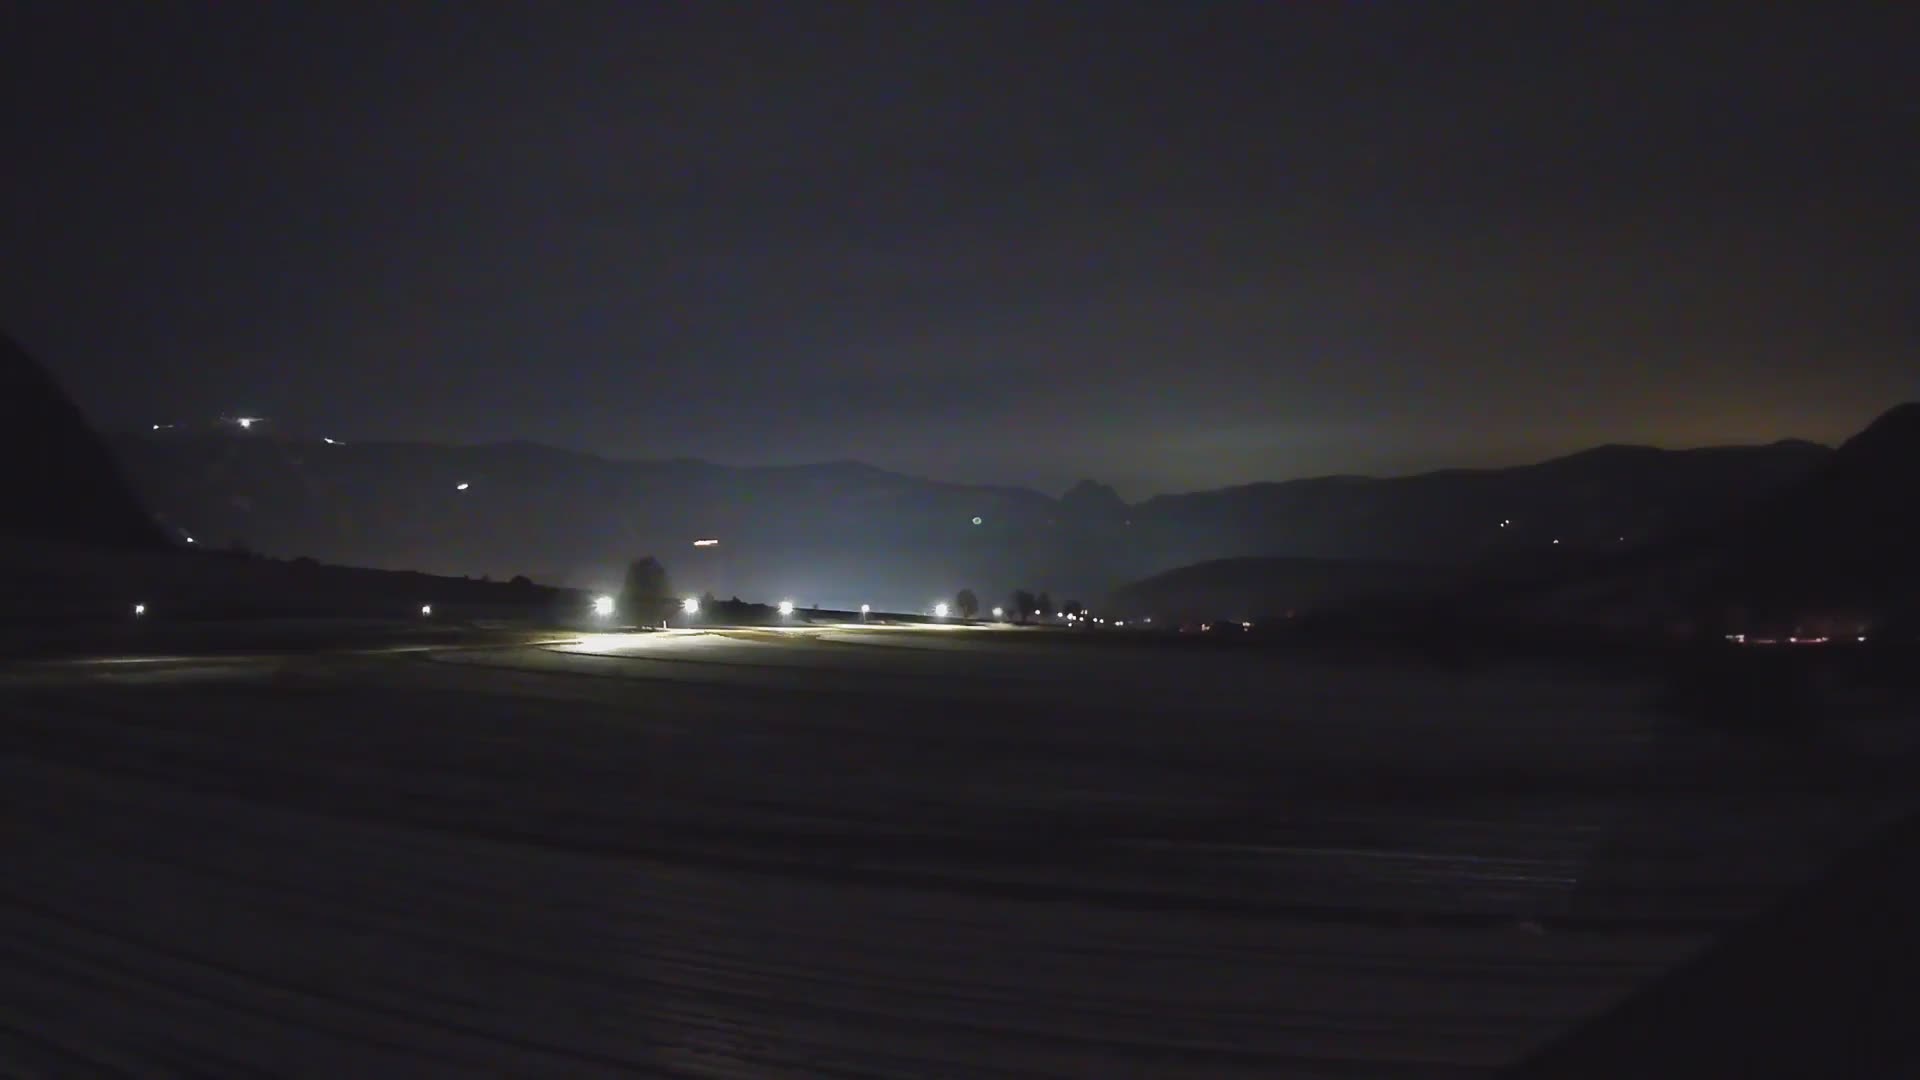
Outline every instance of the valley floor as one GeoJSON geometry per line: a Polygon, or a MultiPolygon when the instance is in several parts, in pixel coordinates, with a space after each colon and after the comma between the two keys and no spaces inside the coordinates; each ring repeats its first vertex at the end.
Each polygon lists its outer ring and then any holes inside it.
{"type": "Polygon", "coordinates": [[[1062,650],[1015,630],[825,628],[591,635],[555,645],[19,667],[0,673],[0,774],[8,871],[0,881],[0,1064],[9,1074],[898,1076],[1481,1076],[1512,1060],[1678,963],[1908,805],[1901,785],[1880,783],[1850,755],[1692,732],[1653,709],[1649,686],[1540,668],[1473,672],[1289,661],[1264,653],[1165,652],[1144,641],[1062,650]]]}

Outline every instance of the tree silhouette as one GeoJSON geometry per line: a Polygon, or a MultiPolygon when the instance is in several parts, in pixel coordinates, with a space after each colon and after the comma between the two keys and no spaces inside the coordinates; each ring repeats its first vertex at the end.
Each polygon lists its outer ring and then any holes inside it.
{"type": "Polygon", "coordinates": [[[977,595],[969,588],[962,588],[955,597],[955,605],[962,618],[973,619],[979,610],[979,601],[977,595]]]}
{"type": "Polygon", "coordinates": [[[647,623],[665,620],[673,605],[670,581],[663,565],[654,556],[648,555],[632,562],[628,567],[620,596],[620,611],[633,621],[647,623]]]}
{"type": "Polygon", "coordinates": [[[1037,599],[1033,592],[1022,589],[1014,591],[1011,595],[1010,601],[1017,621],[1023,623],[1028,620],[1032,612],[1036,609],[1037,599]]]}
{"type": "Polygon", "coordinates": [[[1043,618],[1048,616],[1047,614],[1056,610],[1054,607],[1049,593],[1043,591],[1038,596],[1036,600],[1036,609],[1040,611],[1043,618]]]}

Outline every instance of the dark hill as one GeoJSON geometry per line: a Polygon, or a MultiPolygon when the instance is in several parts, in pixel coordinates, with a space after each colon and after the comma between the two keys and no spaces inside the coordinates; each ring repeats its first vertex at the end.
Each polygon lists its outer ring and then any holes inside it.
{"type": "Polygon", "coordinates": [[[135,496],[110,451],[51,376],[15,340],[0,332],[0,462],[0,486],[6,501],[0,531],[14,537],[115,548],[160,549],[170,544],[135,496]]]}
{"type": "Polygon", "coordinates": [[[1839,633],[1861,625],[1911,624],[1920,608],[1920,458],[1920,405],[1908,404],[1890,410],[1800,478],[1715,521],[1616,554],[1570,553],[1559,561],[1509,567],[1504,580],[1485,584],[1470,605],[1523,618],[1636,626],[1658,624],[1691,626],[1704,631],[1823,627],[1839,633]]]}
{"type": "Polygon", "coordinates": [[[1225,619],[1247,620],[1306,613],[1350,605],[1372,598],[1403,598],[1433,594],[1454,580],[1454,573],[1432,564],[1280,558],[1240,558],[1215,560],[1162,573],[1116,590],[1107,603],[1108,610],[1121,617],[1147,615],[1170,620],[1225,619]]]}
{"type": "Polygon", "coordinates": [[[1747,598],[1769,607],[1846,610],[1910,616],[1920,605],[1920,403],[1908,403],[1889,411],[1840,447],[1816,473],[1759,506],[1715,539],[1730,568],[1719,596],[1736,601],[1747,598]]]}

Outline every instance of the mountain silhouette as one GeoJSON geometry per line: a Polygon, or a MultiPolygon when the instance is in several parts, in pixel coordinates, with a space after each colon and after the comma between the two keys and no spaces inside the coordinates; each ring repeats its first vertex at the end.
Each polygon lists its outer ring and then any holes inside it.
{"type": "Polygon", "coordinates": [[[1400,478],[1325,477],[1162,496],[1129,505],[1107,485],[1084,480],[1058,499],[1030,489],[947,483],[846,461],[786,467],[732,467],[694,460],[626,461],[523,443],[460,447],[415,443],[344,443],[217,425],[123,435],[114,442],[137,486],[166,518],[222,546],[235,539],[266,554],[435,573],[511,576],[589,588],[610,587],[628,560],[651,552],[690,590],[847,607],[866,602],[919,608],[964,586],[995,596],[1017,586],[1088,597],[1171,568],[1223,558],[1359,559],[1451,565],[1522,556],[1560,538],[1566,551],[1600,550],[1708,522],[1801,479],[1833,452],[1809,443],[1677,451],[1613,446],[1519,468],[1442,471],[1400,478]],[[720,545],[695,550],[694,538],[718,538],[720,545]]]}
{"type": "Polygon", "coordinates": [[[1265,619],[1343,607],[1375,598],[1404,599],[1431,595],[1454,583],[1458,573],[1449,568],[1420,563],[1266,557],[1215,560],[1171,570],[1117,589],[1106,601],[1105,610],[1125,619],[1145,615],[1176,621],[1265,619]]]}
{"type": "Polygon", "coordinates": [[[1729,566],[1718,595],[1731,599],[1750,598],[1771,608],[1871,612],[1883,617],[1910,617],[1920,606],[1920,488],[1920,403],[1907,403],[1890,410],[1843,444],[1809,477],[1763,502],[1715,539],[1729,566]]]}
{"type": "Polygon", "coordinates": [[[0,438],[6,441],[0,457],[0,486],[7,504],[0,531],[13,537],[112,548],[158,549],[170,546],[167,538],[139,502],[108,448],[48,372],[12,338],[0,332],[0,438]]]}
{"type": "Polygon", "coordinates": [[[1561,621],[1635,627],[1689,628],[1707,634],[1725,631],[1852,633],[1870,626],[1911,625],[1920,609],[1920,505],[1912,493],[1920,489],[1920,405],[1905,404],[1888,411],[1802,475],[1730,511],[1617,553],[1571,552],[1560,558],[1521,562],[1481,584],[1467,607],[1527,621],[1561,621]]]}
{"type": "Polygon", "coordinates": [[[1068,514],[1084,518],[1108,518],[1123,517],[1129,506],[1113,487],[1088,479],[1082,479],[1059,498],[1062,510],[1068,514]]]}

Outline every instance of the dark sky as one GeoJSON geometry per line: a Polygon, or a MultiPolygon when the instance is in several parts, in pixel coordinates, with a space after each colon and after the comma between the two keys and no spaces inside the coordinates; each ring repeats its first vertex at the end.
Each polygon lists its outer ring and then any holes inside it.
{"type": "Polygon", "coordinates": [[[1129,496],[1257,479],[1519,461],[1609,440],[1666,444],[1841,437],[1920,389],[1920,90],[1907,5],[1627,5],[1408,3],[1143,4],[140,3],[14,3],[0,8],[6,163],[0,170],[0,322],[43,357],[102,424],[252,412],[345,438],[530,439],[613,454],[776,464],[847,456],[944,478],[1061,487],[1081,474],[1115,483],[1129,496]]]}

